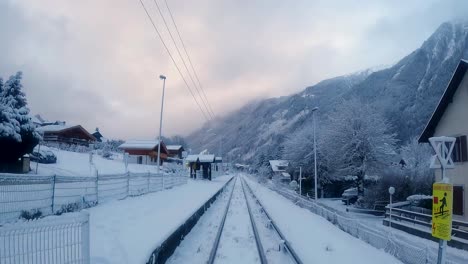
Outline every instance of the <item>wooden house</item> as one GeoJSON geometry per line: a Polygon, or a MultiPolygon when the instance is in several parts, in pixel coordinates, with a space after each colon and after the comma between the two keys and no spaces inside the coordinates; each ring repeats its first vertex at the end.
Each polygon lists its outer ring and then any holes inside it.
{"type": "Polygon", "coordinates": [[[183,158],[183,153],[184,149],[182,145],[167,145],[168,155],[168,157],[172,158],[181,159],[183,158]]]}
{"type": "MultiPolygon", "coordinates": [[[[118,147],[126,153],[128,153],[128,163],[141,164],[153,165],[157,165],[158,145],[158,140],[129,140],[118,147]]],[[[161,140],[160,159],[160,165],[167,159],[168,155],[168,151],[165,144],[161,140]]]]}
{"type": "Polygon", "coordinates": [[[78,145],[87,146],[91,143],[95,143],[96,138],[80,125],[72,125],[58,124],[56,125],[47,125],[36,128],[36,130],[43,135],[43,140],[50,144],[59,144],[78,145]]]}

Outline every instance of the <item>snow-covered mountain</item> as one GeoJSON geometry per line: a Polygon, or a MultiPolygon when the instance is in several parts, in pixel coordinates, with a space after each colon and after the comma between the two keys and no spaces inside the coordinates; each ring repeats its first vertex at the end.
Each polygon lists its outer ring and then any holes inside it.
{"type": "Polygon", "coordinates": [[[414,136],[419,135],[436,105],[460,59],[468,57],[468,22],[451,22],[442,24],[431,37],[424,42],[421,47],[410,54],[391,67],[378,70],[369,70],[325,80],[295,95],[268,99],[251,103],[223,118],[205,126],[191,134],[187,139],[194,150],[205,149],[218,150],[221,139],[223,153],[228,159],[253,163],[258,155],[266,155],[271,158],[280,157],[281,153],[282,143],[286,137],[312,120],[311,109],[317,106],[320,108],[318,120],[325,117],[343,98],[359,97],[365,102],[376,104],[393,125],[399,139],[403,142],[414,136]]]}

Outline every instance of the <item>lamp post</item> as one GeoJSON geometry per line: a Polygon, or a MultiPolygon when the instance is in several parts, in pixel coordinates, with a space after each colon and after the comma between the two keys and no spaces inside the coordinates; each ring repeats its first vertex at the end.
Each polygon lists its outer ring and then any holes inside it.
{"type": "Polygon", "coordinates": [[[395,188],[391,186],[392,187],[389,187],[388,191],[390,195],[390,208],[389,212],[390,210],[389,217],[389,227],[391,227],[391,223],[392,219],[391,220],[392,212],[392,197],[395,192],[395,188]]]}
{"type": "Polygon", "coordinates": [[[164,75],[160,75],[159,77],[162,81],[163,79],[163,88],[162,95],[161,108],[160,117],[159,134],[158,145],[157,164],[157,172],[159,175],[160,171],[160,160],[161,142],[162,125],[163,113],[164,98],[165,90],[165,82],[166,78],[164,75]]]}
{"type": "Polygon", "coordinates": [[[315,200],[319,199],[318,198],[317,177],[317,156],[316,151],[317,153],[316,142],[316,129],[315,114],[318,109],[318,107],[316,107],[312,109],[313,125],[313,130],[314,148],[314,182],[315,200]]]}

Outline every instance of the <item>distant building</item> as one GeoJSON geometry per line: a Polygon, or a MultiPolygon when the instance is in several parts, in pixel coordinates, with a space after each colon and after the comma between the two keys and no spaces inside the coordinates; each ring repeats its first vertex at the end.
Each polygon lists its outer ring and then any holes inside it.
{"type": "Polygon", "coordinates": [[[167,145],[168,155],[168,157],[180,159],[184,158],[182,154],[185,150],[182,145],[167,145]]]}
{"type": "Polygon", "coordinates": [[[288,173],[286,171],[289,166],[289,161],[285,160],[271,160],[269,161],[273,176],[275,176],[281,180],[291,180],[291,175],[288,173]]]}
{"type": "MultiPolygon", "coordinates": [[[[129,140],[124,143],[118,147],[118,148],[123,150],[126,154],[127,152],[129,156],[128,162],[138,164],[157,165],[158,145],[158,140],[129,140]]],[[[161,140],[160,157],[160,165],[168,158],[168,151],[165,144],[161,140]]]]}
{"type": "MultiPolygon", "coordinates": [[[[452,154],[452,158],[455,164],[455,168],[449,171],[450,180],[453,185],[453,209],[454,219],[468,221],[468,193],[466,189],[468,185],[468,148],[467,144],[468,126],[467,116],[468,110],[468,61],[462,60],[456,69],[454,74],[436,108],[419,139],[419,142],[429,142],[429,137],[444,136],[456,137],[456,142],[452,154]]],[[[436,170],[436,180],[441,181],[441,174],[440,170],[436,170]]]]}
{"type": "Polygon", "coordinates": [[[43,139],[46,143],[53,144],[61,144],[76,145],[89,146],[90,143],[94,143],[96,140],[96,138],[80,125],[73,125],[57,124],[52,125],[47,125],[41,126],[36,128],[36,130],[43,135],[43,139]]]}
{"type": "Polygon", "coordinates": [[[105,139],[101,133],[100,134],[99,128],[96,128],[95,132],[92,134],[96,139],[98,142],[102,142],[106,140],[105,139]]]}
{"type": "Polygon", "coordinates": [[[195,155],[189,155],[186,157],[186,161],[188,165],[190,168],[190,177],[196,179],[197,177],[201,177],[204,179],[212,180],[212,172],[215,168],[215,155],[211,154],[197,154],[195,155]],[[196,173],[198,172],[196,171],[201,171],[201,175],[196,173]]]}

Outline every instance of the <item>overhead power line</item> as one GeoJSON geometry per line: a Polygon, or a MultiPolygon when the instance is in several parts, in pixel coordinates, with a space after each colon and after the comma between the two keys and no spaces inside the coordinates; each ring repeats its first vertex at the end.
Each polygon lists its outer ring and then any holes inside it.
{"type": "Polygon", "coordinates": [[[170,15],[171,19],[173,23],[177,33],[182,45],[184,51],[187,57],[192,70],[201,90],[208,105],[212,114],[214,115],[214,112],[212,108],[204,91],[204,89],[198,77],[198,75],[194,67],[188,52],[187,51],[186,47],[182,38],[179,30],[176,23],[171,10],[167,2],[167,0],[164,0],[166,6],[170,15]]]}
{"type": "Polygon", "coordinates": [[[156,0],[153,0],[157,8],[160,15],[174,45],[179,56],[193,84],[198,95],[206,109],[211,118],[213,118],[214,117],[208,106],[208,102],[205,103],[205,100],[201,94],[199,89],[198,89],[197,85],[194,80],[190,71],[188,68],[184,58],[181,53],[177,44],[174,38],[163,14],[159,5],[156,0]]]}
{"type": "Polygon", "coordinates": [[[163,45],[168,54],[177,70],[179,74],[183,80],[187,88],[194,99],[198,107],[207,121],[209,121],[210,120],[205,112],[202,108],[196,97],[188,84],[181,71],[173,57],[160,33],[155,24],[147,9],[142,0],[139,0],[146,14],[152,25],[163,45]]]}

